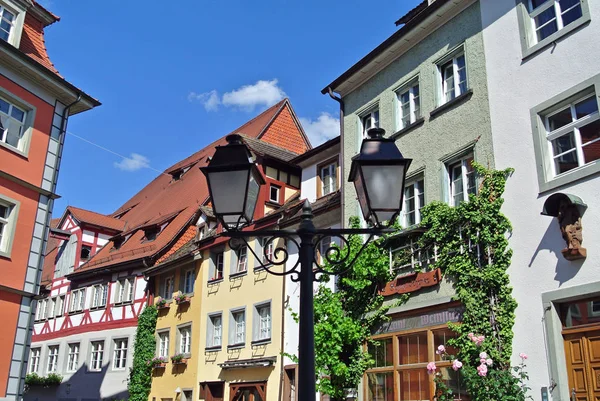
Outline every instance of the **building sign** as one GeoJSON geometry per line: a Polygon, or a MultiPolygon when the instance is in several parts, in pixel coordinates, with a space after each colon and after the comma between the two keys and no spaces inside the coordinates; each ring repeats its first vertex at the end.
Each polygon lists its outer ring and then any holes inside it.
{"type": "Polygon", "coordinates": [[[388,283],[380,292],[381,295],[386,296],[390,296],[396,294],[404,294],[413,292],[425,287],[429,287],[437,285],[441,279],[441,273],[439,268],[428,272],[420,272],[414,275],[398,278],[388,283]]]}
{"type": "Polygon", "coordinates": [[[389,333],[407,330],[417,329],[444,324],[451,322],[458,322],[462,320],[463,307],[457,307],[444,310],[427,313],[417,316],[393,318],[391,321],[383,323],[373,334],[380,334],[389,333]]]}

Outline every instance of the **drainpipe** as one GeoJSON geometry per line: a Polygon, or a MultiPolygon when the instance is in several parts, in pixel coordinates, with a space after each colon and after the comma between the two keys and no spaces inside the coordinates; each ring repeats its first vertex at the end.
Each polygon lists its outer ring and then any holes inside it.
{"type": "Polygon", "coordinates": [[[344,175],[344,156],[345,158],[344,149],[344,128],[345,106],[344,102],[340,96],[335,95],[331,87],[328,87],[328,93],[330,97],[334,100],[339,103],[340,111],[340,151],[341,155],[340,160],[340,169],[342,177],[340,177],[341,205],[341,226],[344,227],[347,225],[347,221],[345,219],[345,198],[344,183],[343,179],[344,175]]]}

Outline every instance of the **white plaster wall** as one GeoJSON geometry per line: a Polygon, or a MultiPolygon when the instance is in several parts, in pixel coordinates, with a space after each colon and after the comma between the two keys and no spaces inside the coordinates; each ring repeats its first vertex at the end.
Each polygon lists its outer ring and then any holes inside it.
{"type": "Polygon", "coordinates": [[[82,240],[83,242],[92,243],[94,242],[95,233],[91,231],[85,230],[83,230],[82,236],[82,240]]]}
{"type": "MultiPolygon", "coordinates": [[[[520,352],[529,354],[528,367],[530,378],[531,394],[536,401],[542,400],[541,389],[551,383],[546,350],[541,293],[600,280],[600,254],[595,245],[600,241],[600,192],[597,177],[589,178],[540,195],[537,177],[530,113],[532,108],[599,73],[600,47],[597,40],[600,35],[600,3],[588,1],[591,14],[591,23],[526,60],[522,60],[521,53],[520,34],[514,0],[481,0],[481,5],[494,153],[497,168],[513,167],[516,171],[508,181],[503,211],[512,222],[514,230],[509,242],[514,251],[510,273],[515,296],[519,304],[514,331],[513,358],[516,363],[520,352]],[[582,262],[567,262],[559,251],[565,247],[555,218],[540,215],[545,200],[555,192],[567,192],[581,197],[589,207],[583,218],[584,247],[588,248],[588,258],[582,262]]],[[[568,387],[554,389],[550,397],[554,400],[568,400],[568,387]]]]}
{"type": "Polygon", "coordinates": [[[314,164],[302,169],[301,184],[301,199],[307,199],[311,202],[314,202],[317,198],[317,164],[314,164]]]}

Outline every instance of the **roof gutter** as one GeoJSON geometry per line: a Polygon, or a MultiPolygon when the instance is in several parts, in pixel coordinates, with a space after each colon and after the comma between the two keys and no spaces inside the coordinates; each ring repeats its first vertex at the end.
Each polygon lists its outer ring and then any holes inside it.
{"type": "MultiPolygon", "coordinates": [[[[330,85],[327,89],[327,92],[332,99],[339,103],[340,111],[340,152],[339,165],[342,177],[339,176],[340,182],[344,182],[344,167],[345,151],[344,142],[345,144],[344,131],[345,104],[341,96],[336,96],[333,90],[330,85]]],[[[343,189],[346,187],[342,185],[342,189],[340,192],[340,197],[341,219],[340,223],[341,227],[345,227],[345,192],[343,189]]]]}

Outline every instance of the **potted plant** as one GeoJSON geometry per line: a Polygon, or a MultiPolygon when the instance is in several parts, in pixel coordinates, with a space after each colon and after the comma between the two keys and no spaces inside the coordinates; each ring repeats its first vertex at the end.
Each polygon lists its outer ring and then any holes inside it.
{"type": "Polygon", "coordinates": [[[50,373],[47,377],[40,376],[35,373],[31,373],[26,375],[25,380],[25,384],[27,388],[37,386],[46,388],[59,385],[62,383],[63,377],[60,375],[54,373],[50,373]]]}
{"type": "Polygon", "coordinates": [[[173,364],[187,364],[187,360],[182,353],[177,353],[171,357],[171,360],[173,364]]]}
{"type": "Polygon", "coordinates": [[[158,308],[156,309],[161,309],[167,307],[167,301],[161,297],[159,296],[155,298],[155,306],[158,308]]]}
{"type": "Polygon", "coordinates": [[[154,368],[163,368],[165,367],[167,363],[167,359],[166,357],[158,356],[159,357],[155,357],[147,363],[154,368]]]}
{"type": "Polygon", "coordinates": [[[190,298],[185,295],[180,291],[178,291],[173,295],[173,299],[174,299],[177,305],[179,305],[190,302],[190,298]]]}

